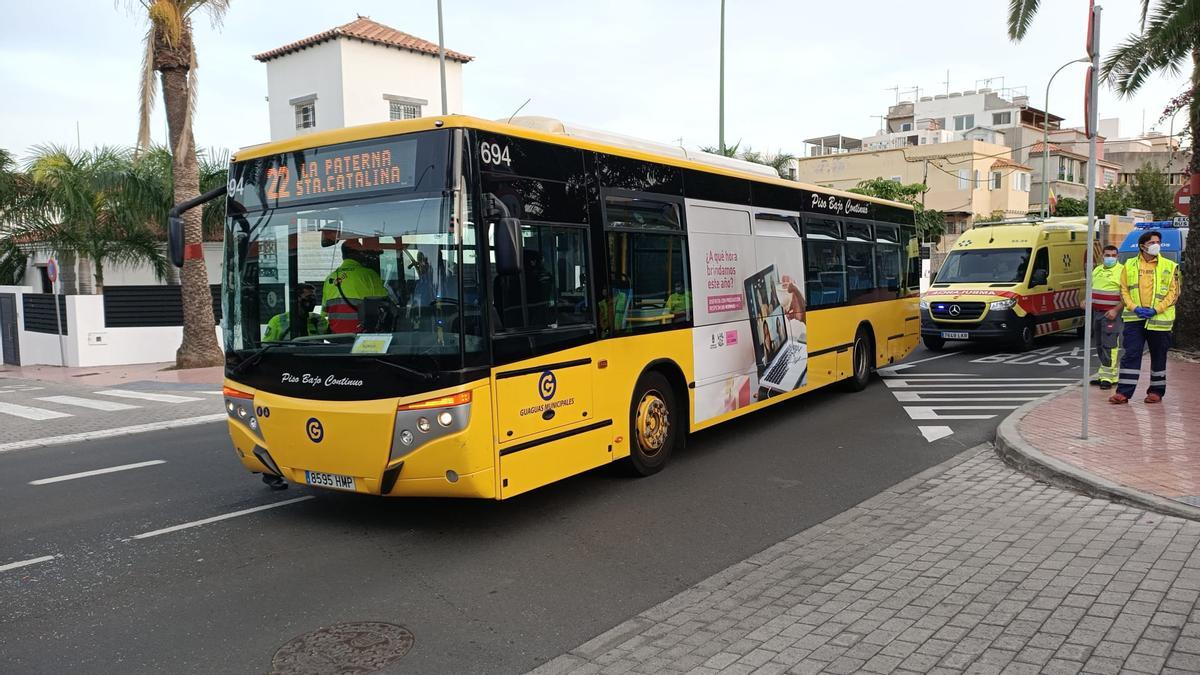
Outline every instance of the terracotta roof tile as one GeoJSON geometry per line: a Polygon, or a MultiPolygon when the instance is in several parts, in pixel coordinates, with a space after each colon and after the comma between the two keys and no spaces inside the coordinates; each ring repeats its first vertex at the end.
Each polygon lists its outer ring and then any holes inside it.
{"type": "MultiPolygon", "coordinates": [[[[395,47],[433,56],[438,55],[438,45],[428,41],[376,22],[367,17],[359,16],[356,20],[286,45],[255,55],[254,59],[263,62],[340,37],[352,38],[387,47],[395,47]]],[[[470,56],[446,48],[445,53],[447,59],[465,63],[474,59],[470,56]]]]}
{"type": "Polygon", "coordinates": [[[1006,158],[998,158],[992,163],[992,168],[994,169],[1002,167],[1011,167],[1021,169],[1031,170],[1031,167],[1019,163],[1006,158]]]}

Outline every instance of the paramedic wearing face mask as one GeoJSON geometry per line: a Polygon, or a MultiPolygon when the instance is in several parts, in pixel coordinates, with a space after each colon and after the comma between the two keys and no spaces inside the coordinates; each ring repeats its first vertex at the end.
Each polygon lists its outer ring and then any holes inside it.
{"type": "Polygon", "coordinates": [[[1161,255],[1161,235],[1155,231],[1149,231],[1139,236],[1139,255],[1126,261],[1119,279],[1122,299],[1125,310],[1122,315],[1125,326],[1122,340],[1125,352],[1120,365],[1117,393],[1109,399],[1113,404],[1124,404],[1133,396],[1139,378],[1144,345],[1148,346],[1150,354],[1150,383],[1145,403],[1159,403],[1165,394],[1167,356],[1180,286],[1178,267],[1174,262],[1161,255]]]}
{"type": "MultiPolygon", "coordinates": [[[[1103,248],[1102,264],[1092,271],[1092,341],[1100,362],[1098,373],[1091,380],[1091,384],[1097,384],[1104,390],[1111,389],[1118,381],[1117,367],[1119,362],[1120,341],[1123,325],[1120,314],[1122,302],[1120,279],[1123,269],[1118,263],[1118,247],[1109,244],[1103,248]]],[[[1086,295],[1081,307],[1086,309],[1086,295]]]]}

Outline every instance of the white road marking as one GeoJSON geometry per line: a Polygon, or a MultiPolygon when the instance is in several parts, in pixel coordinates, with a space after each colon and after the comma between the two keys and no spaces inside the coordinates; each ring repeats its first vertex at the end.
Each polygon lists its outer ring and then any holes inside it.
{"type": "MultiPolygon", "coordinates": [[[[922,401],[937,402],[968,402],[981,401],[985,402],[998,401],[1030,401],[1034,400],[1040,396],[1001,397],[986,397],[978,396],[943,398],[933,398],[925,397],[924,394],[934,393],[922,391],[910,392],[897,391],[893,393],[898,401],[905,402],[918,402],[922,401]]],[[[982,394],[992,392],[978,392],[982,394]]],[[[1001,393],[1011,393],[1006,391],[1001,393]]]]}
{"type": "Polygon", "coordinates": [[[32,420],[46,420],[60,418],[71,417],[71,414],[27,406],[3,402],[0,402],[0,413],[3,413],[32,420]]]}
{"type": "Polygon", "coordinates": [[[918,364],[927,362],[956,355],[959,352],[950,352],[914,361],[893,365],[879,370],[881,371],[885,370],[894,371],[909,368],[918,364]]]}
{"type": "Polygon", "coordinates": [[[167,394],[142,392],[114,389],[93,392],[97,394],[125,398],[138,399],[158,402],[171,403],[179,403],[204,400],[200,398],[167,394]]]}
{"type": "Polygon", "coordinates": [[[47,397],[40,397],[36,400],[67,405],[72,405],[87,408],[105,411],[117,411],[135,409],[140,406],[108,401],[98,400],[72,396],[49,396],[47,397]]]}
{"type": "Polygon", "coordinates": [[[953,433],[952,429],[947,426],[919,426],[918,428],[921,432],[928,442],[933,442],[942,438],[952,435],[953,433]]]}
{"type": "Polygon", "coordinates": [[[150,460],[136,463],[88,471],[31,481],[29,485],[42,485],[99,475],[122,471],[156,465],[164,464],[166,460],[150,460]]]}
{"type": "Polygon", "coordinates": [[[309,500],[315,498],[310,495],[247,509],[173,526],[136,535],[132,539],[143,539],[204,525],[283,506],[309,500]]]}
{"type": "Polygon", "coordinates": [[[59,555],[48,555],[36,558],[0,565],[0,572],[2,572],[27,566],[56,559],[59,555]]]}
{"type": "Polygon", "coordinates": [[[20,441],[0,444],[0,453],[10,451],[106,438],[191,426],[219,421],[223,421],[229,419],[225,413],[218,413],[188,418],[121,427],[20,441]]]}
{"type": "Polygon", "coordinates": [[[1033,394],[1044,395],[1056,391],[1058,387],[1052,388],[1030,389],[1013,389],[1009,388],[995,389],[991,389],[980,386],[976,392],[970,389],[934,390],[913,388],[914,391],[905,392],[901,391],[891,391],[892,394],[898,396],[901,394],[951,395],[971,396],[993,394],[1033,394]]]}
{"type": "Polygon", "coordinates": [[[905,406],[904,410],[913,420],[954,419],[958,420],[975,419],[990,419],[996,417],[996,414],[979,415],[975,414],[959,415],[961,414],[942,415],[936,410],[1013,410],[1021,406],[1011,405],[996,405],[994,406],[905,406]]]}

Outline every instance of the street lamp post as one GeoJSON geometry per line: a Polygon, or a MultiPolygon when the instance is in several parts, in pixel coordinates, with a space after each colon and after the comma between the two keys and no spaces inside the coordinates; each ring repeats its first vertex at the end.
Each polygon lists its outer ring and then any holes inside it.
{"type": "Polygon", "coordinates": [[[437,4],[438,22],[438,52],[441,92],[441,114],[444,116],[448,114],[446,83],[445,56],[443,33],[442,4],[441,0],[438,0],[437,4]]]}
{"type": "Polygon", "coordinates": [[[719,149],[722,156],[725,152],[724,127],[724,85],[725,37],[725,0],[721,0],[720,13],[720,29],[719,96],[719,149]]]}
{"type": "Polygon", "coordinates": [[[1047,84],[1045,99],[1045,108],[1043,112],[1043,161],[1042,172],[1043,176],[1042,207],[1042,215],[1044,219],[1049,216],[1049,196],[1048,137],[1049,96],[1050,88],[1054,78],[1067,67],[1076,63],[1090,63],[1090,58],[1082,57],[1063,64],[1053,74],[1047,84]]]}

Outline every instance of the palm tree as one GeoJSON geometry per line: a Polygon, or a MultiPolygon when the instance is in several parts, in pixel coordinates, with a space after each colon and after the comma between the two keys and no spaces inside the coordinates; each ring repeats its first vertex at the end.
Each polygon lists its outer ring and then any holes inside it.
{"type": "MultiPolygon", "coordinates": [[[[129,0],[130,6],[139,13],[143,10],[148,21],[140,91],[139,150],[148,150],[150,145],[150,116],[154,106],[156,91],[161,86],[168,125],[169,145],[172,154],[173,202],[179,203],[200,195],[200,175],[191,123],[196,101],[196,77],[197,61],[192,32],[194,16],[203,9],[214,24],[218,26],[229,6],[228,0],[129,0]]],[[[202,213],[192,210],[184,214],[185,261],[181,274],[184,322],[183,339],[176,356],[177,367],[186,368],[220,365],[224,360],[213,329],[215,323],[205,263],[202,255],[192,253],[203,244],[202,213]]]]}
{"type": "Polygon", "coordinates": [[[31,194],[31,185],[26,174],[20,170],[12,154],[4,149],[0,149],[0,285],[15,285],[23,280],[27,259],[26,252],[20,248],[16,235],[17,224],[24,221],[24,212],[31,194]]]}
{"type": "Polygon", "coordinates": [[[16,237],[47,242],[61,255],[72,254],[82,263],[88,261],[96,292],[102,294],[106,264],[129,265],[148,264],[160,278],[166,273],[166,265],[157,233],[150,224],[156,205],[147,199],[132,168],[131,152],[106,146],[90,151],[73,150],[54,146],[39,146],[29,164],[29,178],[36,189],[34,207],[13,230],[16,237]]]}
{"type": "MultiPolygon", "coordinates": [[[[1200,128],[1200,68],[1200,0],[1141,0],[1141,20],[1138,32],[1130,34],[1103,61],[1102,76],[1120,96],[1129,97],[1135,94],[1152,75],[1159,73],[1179,75],[1191,61],[1190,88],[1181,97],[1189,108],[1188,123],[1192,132],[1192,155],[1189,167],[1194,195],[1200,191],[1200,152],[1196,142],[1197,132],[1200,128]]],[[[1177,307],[1176,343],[1179,348],[1195,352],[1200,350],[1200,276],[1193,271],[1200,269],[1200,246],[1187,246],[1183,255],[1184,269],[1194,272],[1183,276],[1182,294],[1177,307]]],[[[1011,39],[1017,42],[1024,37],[1039,7],[1040,0],[1009,0],[1008,32],[1011,39]]],[[[1190,221],[1194,228],[1200,223],[1200,199],[1193,197],[1190,204],[1190,221]]]]}
{"type": "Polygon", "coordinates": [[[704,146],[700,148],[705,153],[715,154],[772,167],[782,177],[787,177],[787,170],[791,162],[795,159],[794,155],[780,151],[774,154],[753,150],[748,146],[743,150],[739,151],[740,141],[734,145],[725,147],[724,151],[714,146],[704,146]]]}

